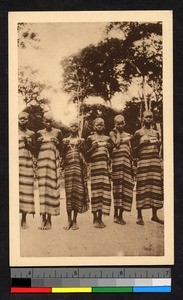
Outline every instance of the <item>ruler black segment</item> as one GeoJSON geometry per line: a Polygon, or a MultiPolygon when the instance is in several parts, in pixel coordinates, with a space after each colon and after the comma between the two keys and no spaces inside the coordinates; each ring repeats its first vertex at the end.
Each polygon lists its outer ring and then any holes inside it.
{"type": "Polygon", "coordinates": [[[14,287],[31,287],[31,279],[23,278],[12,278],[11,282],[11,286],[14,287]]]}

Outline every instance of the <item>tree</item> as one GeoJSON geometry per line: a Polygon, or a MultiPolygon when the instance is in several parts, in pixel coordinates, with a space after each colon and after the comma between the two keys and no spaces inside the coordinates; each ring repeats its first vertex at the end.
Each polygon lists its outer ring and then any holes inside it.
{"type": "Polygon", "coordinates": [[[28,47],[32,47],[36,49],[39,49],[39,45],[40,39],[37,33],[31,30],[33,25],[32,23],[27,23],[23,22],[25,23],[18,23],[17,27],[18,35],[18,47],[24,49],[28,47]]]}
{"type": "Polygon", "coordinates": [[[44,112],[50,109],[50,99],[49,99],[43,95],[43,91],[44,92],[50,88],[50,85],[41,82],[37,79],[36,78],[38,74],[38,70],[34,70],[29,66],[24,66],[26,67],[21,67],[19,68],[18,77],[18,92],[25,104],[25,109],[23,110],[29,113],[29,123],[30,129],[36,131],[42,128],[42,120],[44,112]]]}
{"type": "Polygon", "coordinates": [[[156,98],[157,102],[162,100],[162,26],[161,22],[153,23],[149,23],[125,22],[123,23],[118,22],[114,23],[111,23],[107,26],[106,31],[108,35],[111,30],[118,30],[123,32],[123,39],[120,41],[123,45],[123,56],[126,58],[123,60],[124,66],[123,71],[123,75],[122,75],[125,80],[130,81],[132,77],[136,76],[140,76],[142,78],[140,87],[142,91],[142,95],[138,95],[145,104],[145,109],[151,109],[151,99],[147,99],[145,87],[147,83],[149,85],[153,88],[156,98]]]}
{"type": "Polygon", "coordinates": [[[101,96],[105,101],[109,103],[112,96],[116,92],[121,90],[122,83],[119,83],[121,69],[117,68],[121,61],[121,42],[117,39],[109,39],[100,42],[98,45],[90,45],[82,50],[77,54],[64,59],[61,63],[64,71],[63,87],[65,91],[71,94],[73,101],[78,100],[77,95],[79,94],[81,100],[90,95],[97,96],[101,96]]]}

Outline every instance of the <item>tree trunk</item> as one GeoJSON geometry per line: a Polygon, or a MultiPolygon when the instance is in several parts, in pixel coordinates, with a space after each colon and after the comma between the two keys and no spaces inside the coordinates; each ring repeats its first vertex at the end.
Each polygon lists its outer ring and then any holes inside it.
{"type": "Polygon", "coordinates": [[[141,78],[143,78],[142,85],[142,90],[143,98],[145,105],[145,110],[149,110],[148,106],[146,93],[145,89],[146,83],[146,76],[145,75],[141,78]]]}
{"type": "Polygon", "coordinates": [[[80,128],[79,133],[79,137],[82,137],[83,128],[84,124],[84,116],[83,111],[82,109],[81,117],[80,128]]]}

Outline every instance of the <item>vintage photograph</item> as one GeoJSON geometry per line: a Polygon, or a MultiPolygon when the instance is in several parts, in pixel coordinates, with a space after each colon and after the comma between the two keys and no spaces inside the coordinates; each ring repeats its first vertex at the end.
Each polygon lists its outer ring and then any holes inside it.
{"type": "Polygon", "coordinates": [[[172,45],[172,15],[171,11],[143,12],[105,12],[9,13],[9,87],[10,169],[10,260],[12,265],[62,265],[161,264],[173,264],[173,140],[172,45]]]}

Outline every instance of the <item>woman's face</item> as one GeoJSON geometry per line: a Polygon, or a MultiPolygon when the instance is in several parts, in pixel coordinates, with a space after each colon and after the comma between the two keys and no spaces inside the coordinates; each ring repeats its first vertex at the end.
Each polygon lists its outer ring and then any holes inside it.
{"type": "Polygon", "coordinates": [[[47,130],[51,130],[52,126],[52,120],[50,119],[46,119],[45,117],[44,121],[44,125],[47,130]]]}
{"type": "Polygon", "coordinates": [[[76,123],[74,123],[70,125],[70,131],[73,135],[74,134],[78,133],[79,129],[79,125],[76,123]]]}
{"type": "Polygon", "coordinates": [[[26,126],[26,125],[28,122],[28,117],[27,116],[22,114],[22,115],[19,116],[19,125],[22,126],[26,126]]]}
{"type": "Polygon", "coordinates": [[[144,124],[151,124],[153,121],[153,117],[152,113],[148,112],[150,113],[146,112],[148,113],[145,113],[143,118],[144,122],[144,124]]]}
{"type": "Polygon", "coordinates": [[[102,132],[104,129],[104,121],[102,120],[97,120],[94,124],[94,130],[97,132],[102,132]]]}
{"type": "Polygon", "coordinates": [[[117,121],[115,122],[115,126],[117,130],[122,131],[125,125],[125,121],[123,120],[119,121],[117,121]]]}

